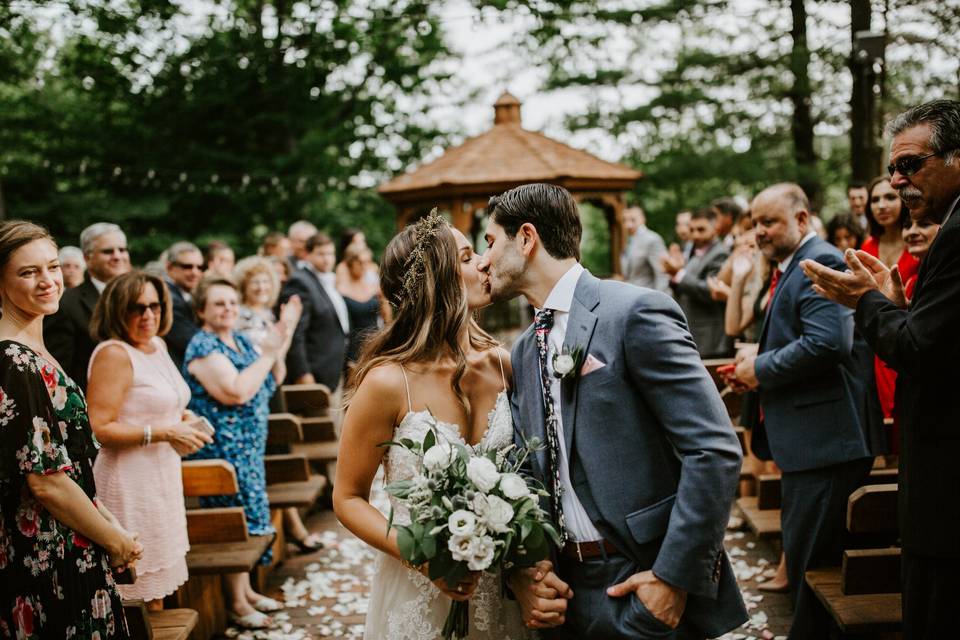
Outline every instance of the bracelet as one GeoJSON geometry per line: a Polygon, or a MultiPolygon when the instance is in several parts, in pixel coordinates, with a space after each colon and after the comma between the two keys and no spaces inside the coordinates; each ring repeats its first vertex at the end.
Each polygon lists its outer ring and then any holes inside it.
{"type": "Polygon", "coordinates": [[[152,440],[152,425],[146,425],[143,430],[143,435],[142,446],[146,447],[150,445],[152,440]]]}

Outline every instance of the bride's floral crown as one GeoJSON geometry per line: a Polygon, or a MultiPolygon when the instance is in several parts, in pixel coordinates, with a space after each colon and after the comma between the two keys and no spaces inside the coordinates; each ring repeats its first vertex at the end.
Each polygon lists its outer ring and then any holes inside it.
{"type": "Polygon", "coordinates": [[[401,290],[395,297],[395,301],[398,306],[414,297],[419,284],[425,275],[426,248],[431,240],[440,230],[449,227],[447,222],[435,207],[430,213],[419,220],[414,225],[414,246],[404,263],[404,276],[401,290]]]}

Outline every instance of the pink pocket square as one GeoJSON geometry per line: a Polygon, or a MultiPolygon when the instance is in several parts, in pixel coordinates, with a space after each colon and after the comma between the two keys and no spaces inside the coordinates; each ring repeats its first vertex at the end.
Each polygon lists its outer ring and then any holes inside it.
{"type": "Polygon", "coordinates": [[[581,377],[582,377],[606,366],[607,364],[590,354],[589,353],[583,364],[580,373],[581,377]]]}

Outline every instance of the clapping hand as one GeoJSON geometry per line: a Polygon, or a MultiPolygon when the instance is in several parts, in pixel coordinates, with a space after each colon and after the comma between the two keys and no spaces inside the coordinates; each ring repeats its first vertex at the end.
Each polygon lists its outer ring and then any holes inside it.
{"type": "Polygon", "coordinates": [[[754,256],[754,250],[747,248],[745,249],[739,249],[734,252],[731,266],[733,279],[742,279],[747,277],[753,270],[755,265],[754,256]]]}
{"type": "Polygon", "coordinates": [[[826,298],[851,308],[856,308],[858,301],[865,293],[875,290],[880,292],[892,302],[900,306],[905,306],[906,302],[902,280],[897,267],[889,269],[878,259],[865,252],[848,249],[843,256],[849,268],[843,273],[812,260],[803,260],[800,265],[804,272],[811,280],[815,291],[826,298]]]}
{"type": "Polygon", "coordinates": [[[280,307],[279,318],[279,323],[282,323],[287,334],[291,337],[296,328],[302,313],[303,307],[302,302],[299,296],[293,295],[280,307]]]}
{"type": "Polygon", "coordinates": [[[729,297],[731,289],[730,286],[715,276],[708,276],[707,281],[707,285],[710,291],[711,299],[718,301],[726,301],[729,297]]]}
{"type": "Polygon", "coordinates": [[[663,269],[668,275],[673,276],[677,274],[685,265],[685,261],[682,250],[676,243],[670,245],[669,252],[661,257],[661,265],[663,269]]]}

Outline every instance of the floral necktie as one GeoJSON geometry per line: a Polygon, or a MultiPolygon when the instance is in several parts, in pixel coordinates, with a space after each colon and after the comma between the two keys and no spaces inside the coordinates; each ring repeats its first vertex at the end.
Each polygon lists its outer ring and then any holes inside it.
{"type": "Polygon", "coordinates": [[[535,317],[534,326],[538,349],[545,416],[545,427],[549,456],[550,467],[549,472],[552,482],[551,503],[557,523],[561,547],[566,543],[567,533],[562,508],[562,500],[563,488],[560,478],[560,453],[558,429],[558,418],[551,394],[551,378],[548,367],[548,353],[547,338],[554,323],[554,312],[551,308],[538,311],[535,317]]]}

